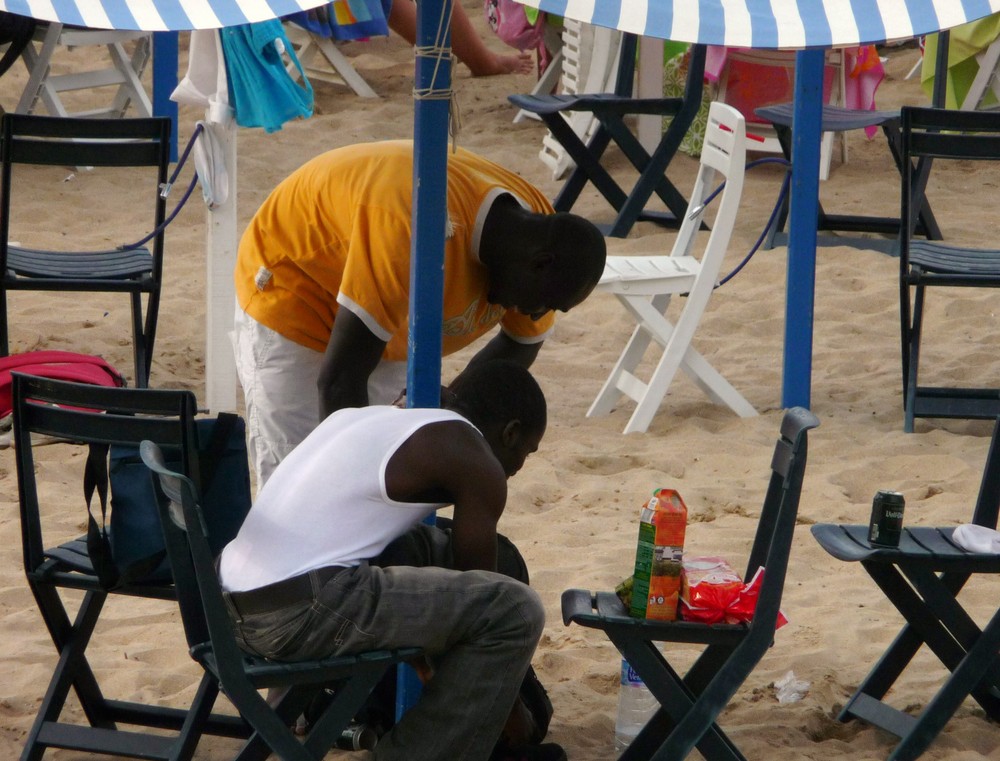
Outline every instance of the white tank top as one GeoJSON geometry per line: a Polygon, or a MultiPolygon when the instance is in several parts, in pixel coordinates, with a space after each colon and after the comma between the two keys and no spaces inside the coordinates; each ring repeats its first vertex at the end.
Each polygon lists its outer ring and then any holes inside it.
{"type": "Polygon", "coordinates": [[[472,424],[455,412],[437,409],[403,409],[387,406],[342,409],[327,418],[285,458],[261,490],[236,538],[225,547],[220,560],[220,577],[226,591],[247,591],[326,566],[354,566],[379,554],[389,543],[445,504],[398,502],[387,497],[384,474],[389,459],[415,431],[433,422],[456,421],[472,424]]]}

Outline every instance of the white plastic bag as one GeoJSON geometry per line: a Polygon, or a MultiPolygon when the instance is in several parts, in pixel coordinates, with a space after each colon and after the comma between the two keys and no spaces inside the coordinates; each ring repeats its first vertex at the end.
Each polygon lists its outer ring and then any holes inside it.
{"type": "Polygon", "coordinates": [[[784,677],[774,682],[774,687],[776,696],[779,703],[787,703],[796,702],[802,699],[808,692],[810,685],[808,681],[797,679],[793,671],[789,670],[784,677]]]}

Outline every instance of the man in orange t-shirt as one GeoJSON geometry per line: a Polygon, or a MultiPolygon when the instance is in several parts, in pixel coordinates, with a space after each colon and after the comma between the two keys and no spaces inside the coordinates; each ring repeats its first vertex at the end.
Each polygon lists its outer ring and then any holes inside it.
{"type": "MultiPolygon", "coordinates": [[[[344,147],[315,157],[279,184],[255,215],[241,241],[235,273],[237,303],[235,342],[238,369],[246,400],[251,453],[260,486],[280,460],[326,416],[343,407],[390,402],[404,388],[407,351],[412,203],[413,141],[388,141],[344,147]]],[[[448,227],[445,240],[443,350],[446,355],[471,344],[499,324],[502,329],[472,359],[508,358],[529,367],[554,322],[553,311],[573,308],[593,290],[603,269],[606,252],[602,235],[591,223],[576,215],[555,212],[540,191],[514,173],[461,148],[448,156],[448,227]]]]}

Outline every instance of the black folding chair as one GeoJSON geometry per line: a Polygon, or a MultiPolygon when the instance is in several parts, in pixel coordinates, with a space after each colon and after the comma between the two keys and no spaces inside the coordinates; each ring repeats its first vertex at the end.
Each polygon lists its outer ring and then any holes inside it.
{"type": "MultiPolygon", "coordinates": [[[[161,288],[166,196],[161,192],[168,180],[171,120],[165,117],[138,119],[61,118],[7,113],[0,120],[0,357],[9,353],[8,293],[14,290],[127,293],[131,301],[135,386],[147,387],[151,367],[161,288]],[[36,180],[22,169],[13,171],[19,164],[70,167],[128,167],[134,169],[134,206],[148,211],[147,226],[135,224],[134,241],[116,241],[117,246],[106,247],[99,235],[85,251],[88,242],[71,239],[64,250],[45,250],[10,244],[11,233],[22,241],[40,224],[37,216],[11,215],[19,208],[14,201],[15,183],[20,190],[36,180]],[[153,234],[148,244],[129,245],[147,234],[153,234]]],[[[59,229],[58,208],[46,220],[48,230],[59,229]]]]}
{"type": "Polygon", "coordinates": [[[202,510],[192,481],[166,467],[160,448],[151,442],[143,442],[140,451],[144,462],[156,475],[165,540],[177,588],[180,609],[191,657],[202,666],[215,689],[221,688],[255,732],[236,757],[236,761],[267,758],[272,752],[284,761],[317,761],[324,758],[389,667],[421,654],[417,648],[362,653],[357,655],[299,662],[274,662],[245,653],[237,644],[209,545],[202,510]],[[294,732],[295,721],[323,688],[333,692],[333,698],[318,717],[314,718],[306,736],[301,741],[294,732]],[[257,690],[272,689],[283,695],[272,706],[257,690]]]}
{"type": "MultiPolygon", "coordinates": [[[[904,527],[898,548],[875,547],[868,541],[868,525],[817,524],[810,528],[815,538],[828,553],[841,561],[859,562],[907,622],[838,715],[841,721],[859,718],[901,738],[889,756],[890,761],[907,761],[918,758],[929,746],[966,698],[971,696],[992,720],[1000,722],[1000,610],[996,611],[981,630],[957,598],[964,585],[975,574],[1000,574],[1000,554],[972,553],[953,542],[954,527],[904,527]],[[924,644],[933,652],[949,672],[935,696],[916,714],[895,708],[883,700],[924,644]]],[[[1000,504],[1000,421],[998,417],[987,457],[972,521],[975,525],[996,529],[1000,504]]]]}
{"type": "Polygon", "coordinates": [[[508,96],[512,103],[527,112],[537,114],[576,164],[552,205],[558,211],[569,211],[589,181],[616,210],[614,222],[601,228],[607,236],[626,237],[637,220],[650,220],[678,228],[687,208],[687,201],[666,176],[666,171],[701,106],[706,48],[700,45],[692,46],[685,92],[682,98],[633,98],[637,35],[625,34],[622,41],[619,68],[614,92],[571,95],[555,94],[521,94],[508,96]],[[669,126],[651,155],[641,144],[626,122],[626,118],[633,115],[654,115],[671,118],[669,126]],[[627,193],[600,162],[612,139],[640,174],[632,189],[627,193]],[[600,125],[586,145],[569,125],[563,113],[591,111],[600,125]],[[646,206],[654,191],[668,208],[667,212],[647,211],[646,206]]]}
{"type": "MultiPolygon", "coordinates": [[[[1000,248],[974,248],[912,238],[918,211],[923,208],[926,187],[933,170],[945,161],[992,161],[1000,168],[1000,111],[975,112],[905,106],[901,111],[901,139],[903,160],[900,253],[900,305],[904,430],[911,433],[916,417],[969,418],[990,419],[1000,414],[1000,388],[966,388],[920,385],[918,376],[926,291],[927,287],[975,288],[1000,288],[1000,248]]],[[[994,193],[990,187],[976,187],[967,195],[963,210],[979,202],[984,223],[988,225],[995,212],[994,193]]]]}
{"type": "Polygon", "coordinates": [[[187,470],[197,477],[197,450],[194,423],[197,402],[189,391],[109,388],[13,374],[14,435],[24,566],[29,586],[57,650],[59,659],[24,746],[21,761],[41,760],[47,748],[69,748],[93,753],[175,761],[191,758],[202,730],[227,736],[246,736],[249,730],[237,716],[215,716],[205,723],[218,691],[215,682],[205,677],[189,710],[112,699],[105,696],[88,661],[86,652],[109,594],[165,600],[176,599],[171,582],[132,582],[110,589],[103,586],[85,538],[76,535],[79,518],[72,520],[74,534],[47,546],[58,527],[50,516],[60,511],[83,517],[87,508],[83,498],[69,505],[48,505],[44,488],[37,482],[32,442],[48,436],[90,448],[80,483],[99,494],[106,489],[108,444],[137,445],[146,438],[177,449],[187,470]],[[75,691],[88,724],[73,723],[63,716],[70,689],[75,691]],[[77,595],[64,595],[70,589],[85,593],[74,618],[69,614],[77,595]],[[141,727],[146,731],[120,730],[119,724],[141,727]],[[174,734],[164,734],[161,729],[172,729],[174,734]]]}
{"type": "Polygon", "coordinates": [[[666,622],[632,618],[614,592],[591,593],[584,590],[566,590],[562,597],[563,620],[604,631],[648,687],[660,705],[657,711],[621,756],[620,761],[680,761],[696,747],[708,761],[736,761],[745,758],[715,720],[772,644],[779,611],[807,457],[807,431],[819,425],[818,419],[804,408],[793,408],[785,412],[771,464],[772,471],[744,579],[750,580],[760,567],[765,569],[755,614],[750,624],[710,624],[682,621],[666,622]],[[705,649],[683,677],[674,670],[655,643],[674,642],[702,645],[705,649]]]}

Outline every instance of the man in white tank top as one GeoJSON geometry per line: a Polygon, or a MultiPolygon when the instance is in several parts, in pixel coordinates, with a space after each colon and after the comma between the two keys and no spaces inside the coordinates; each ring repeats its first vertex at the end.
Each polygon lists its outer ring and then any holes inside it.
{"type": "Polygon", "coordinates": [[[275,660],[291,661],[409,646],[424,648],[433,673],[418,702],[379,742],[373,754],[377,761],[487,761],[503,728],[544,626],[544,609],[536,593],[521,582],[497,573],[497,523],[506,503],[507,481],[537,448],[547,424],[543,393],[526,369],[510,360],[474,363],[452,385],[441,409],[404,409],[382,406],[343,409],[329,416],[278,467],[262,489],[237,537],[222,551],[219,571],[230,613],[243,649],[275,660]],[[423,519],[446,505],[454,505],[451,545],[453,568],[400,566],[380,568],[370,563],[394,540],[418,528],[423,519]]]}

